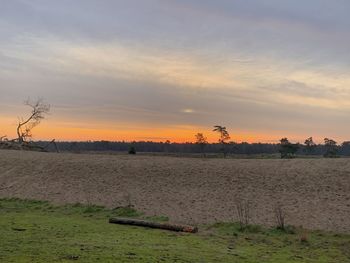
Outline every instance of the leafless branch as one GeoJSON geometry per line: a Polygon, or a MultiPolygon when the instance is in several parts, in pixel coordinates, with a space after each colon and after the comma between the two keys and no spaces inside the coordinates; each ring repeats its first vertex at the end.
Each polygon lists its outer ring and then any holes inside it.
{"type": "Polygon", "coordinates": [[[29,106],[31,109],[31,113],[29,117],[25,119],[21,118],[18,123],[17,129],[18,143],[22,143],[26,141],[30,138],[32,137],[32,132],[31,134],[32,129],[39,125],[41,121],[45,118],[45,115],[49,113],[50,109],[50,105],[46,103],[45,103],[43,99],[40,98],[35,101],[30,101],[32,100],[28,99],[24,101],[24,105],[29,106]]]}

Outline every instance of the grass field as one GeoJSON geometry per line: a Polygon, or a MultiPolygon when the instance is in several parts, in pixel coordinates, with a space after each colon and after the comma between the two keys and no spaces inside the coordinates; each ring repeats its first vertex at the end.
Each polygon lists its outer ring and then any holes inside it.
{"type": "MultiPolygon", "coordinates": [[[[195,234],[176,233],[167,231],[108,224],[108,217],[112,216],[135,217],[143,217],[140,213],[128,208],[122,208],[111,210],[102,207],[78,205],[54,206],[47,202],[29,201],[14,199],[0,199],[0,262],[122,262],[274,262],[313,262],[317,263],[342,262],[350,262],[350,236],[323,232],[308,232],[304,230],[292,229],[287,233],[274,229],[267,229],[256,226],[252,226],[244,231],[240,230],[238,224],[232,223],[225,223],[199,226],[199,233],[195,234]],[[306,242],[300,240],[301,236],[305,236],[306,242]]],[[[168,219],[160,216],[147,219],[159,221],[168,219]]]]}

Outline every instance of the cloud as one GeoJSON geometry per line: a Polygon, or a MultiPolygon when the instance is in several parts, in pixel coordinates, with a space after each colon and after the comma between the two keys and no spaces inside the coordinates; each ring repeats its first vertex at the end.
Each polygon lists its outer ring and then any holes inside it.
{"type": "Polygon", "coordinates": [[[2,118],[20,115],[24,109],[10,105],[19,105],[27,97],[44,96],[53,106],[53,114],[49,121],[90,129],[97,127],[104,131],[124,127],[144,127],[151,125],[168,129],[188,127],[207,127],[219,122],[243,132],[269,133],[290,131],[295,134],[302,132],[335,132],[335,127],[342,127],[344,134],[350,130],[344,123],[350,110],[350,80],[348,76],[350,56],[348,52],[350,37],[347,29],[350,24],[346,11],[349,4],[344,1],[312,1],[302,4],[292,1],[227,1],[166,0],[130,1],[47,1],[41,0],[25,1],[15,0],[5,2],[0,11],[0,82],[0,106],[2,118]]]}

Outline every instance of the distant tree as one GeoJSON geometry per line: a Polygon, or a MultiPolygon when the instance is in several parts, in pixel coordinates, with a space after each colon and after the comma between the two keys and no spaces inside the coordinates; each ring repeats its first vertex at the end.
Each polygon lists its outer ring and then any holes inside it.
{"type": "Polygon", "coordinates": [[[226,143],[230,138],[230,136],[228,132],[227,131],[226,127],[216,125],[215,127],[214,125],[214,130],[212,131],[218,132],[220,134],[219,143],[226,143]]]}
{"type": "Polygon", "coordinates": [[[299,148],[299,144],[294,144],[290,143],[288,139],[286,138],[282,138],[280,141],[280,151],[281,157],[282,159],[287,158],[292,158],[294,157],[296,152],[297,152],[299,148]]]}
{"type": "Polygon", "coordinates": [[[337,142],[331,139],[327,138],[324,139],[325,146],[325,150],[324,157],[331,158],[337,157],[338,149],[337,142]]]}
{"type": "Polygon", "coordinates": [[[202,134],[204,133],[197,133],[195,136],[196,140],[195,144],[199,145],[202,155],[205,156],[204,151],[205,148],[208,143],[207,138],[202,134]]]}
{"type": "Polygon", "coordinates": [[[342,143],[342,147],[349,147],[350,145],[350,141],[345,141],[342,143]]]}
{"type": "Polygon", "coordinates": [[[20,118],[18,123],[17,130],[17,137],[18,143],[22,144],[24,142],[28,140],[32,137],[32,129],[39,125],[41,121],[45,118],[45,115],[49,113],[50,109],[50,105],[44,102],[43,99],[39,99],[35,101],[30,101],[32,100],[28,99],[24,102],[24,105],[28,106],[31,108],[31,112],[28,118],[20,118]]]}
{"type": "Polygon", "coordinates": [[[32,139],[32,130],[41,123],[41,122],[45,117],[45,115],[49,113],[50,109],[50,104],[45,103],[43,99],[38,99],[34,101],[28,99],[24,101],[24,105],[29,106],[31,109],[30,115],[25,118],[18,118],[18,124],[16,129],[17,137],[13,139],[8,139],[7,136],[0,136],[0,143],[1,148],[6,149],[22,150],[39,151],[47,151],[48,147],[54,144],[56,152],[58,152],[58,148],[56,143],[54,139],[48,142],[35,143],[32,139]]]}
{"type": "Polygon", "coordinates": [[[169,152],[170,151],[171,141],[170,140],[166,140],[164,143],[164,150],[165,152],[169,152]]]}
{"type": "Polygon", "coordinates": [[[136,154],[136,150],[134,146],[131,146],[128,151],[128,154],[135,155],[136,154]]]}
{"type": "Polygon", "coordinates": [[[306,139],[304,143],[305,145],[305,150],[307,154],[312,154],[314,152],[316,145],[314,142],[312,137],[310,137],[306,139]]]}
{"type": "Polygon", "coordinates": [[[288,139],[286,138],[282,138],[280,141],[280,152],[282,160],[284,158],[288,158],[289,147],[290,143],[288,139]]]}
{"type": "Polygon", "coordinates": [[[219,142],[222,146],[222,150],[224,157],[225,159],[227,155],[227,141],[230,140],[230,136],[226,129],[227,128],[222,126],[216,125],[213,130],[214,132],[218,132],[220,135],[219,142]]]}

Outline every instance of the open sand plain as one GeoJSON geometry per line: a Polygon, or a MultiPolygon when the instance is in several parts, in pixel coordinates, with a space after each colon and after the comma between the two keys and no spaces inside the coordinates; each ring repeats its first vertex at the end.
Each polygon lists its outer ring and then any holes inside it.
{"type": "Polygon", "coordinates": [[[350,159],[345,158],[333,159],[294,159],[290,160],[268,159],[206,159],[135,155],[70,154],[66,153],[61,154],[0,150],[0,197],[14,197],[45,200],[60,204],[77,202],[103,205],[111,208],[132,204],[137,209],[149,215],[164,215],[169,217],[171,221],[182,223],[212,223],[218,221],[237,221],[236,206],[240,199],[250,203],[252,222],[256,224],[275,225],[274,207],[279,203],[283,205],[283,209],[287,212],[286,223],[311,229],[319,229],[350,233],[350,159]]]}

